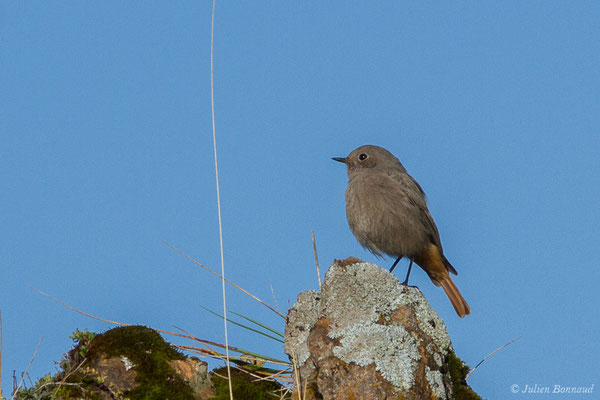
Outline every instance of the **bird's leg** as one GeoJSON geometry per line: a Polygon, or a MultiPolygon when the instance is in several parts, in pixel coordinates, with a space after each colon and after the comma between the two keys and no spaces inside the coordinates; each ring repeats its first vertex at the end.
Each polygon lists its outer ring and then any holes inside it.
{"type": "Polygon", "coordinates": [[[393,264],[389,271],[390,272],[392,272],[398,263],[403,257],[401,256],[399,256],[393,264]]]}
{"type": "Polygon", "coordinates": [[[411,270],[413,262],[413,261],[411,258],[410,261],[409,266],[406,277],[403,283],[401,284],[407,286],[408,284],[409,277],[411,270]]]}

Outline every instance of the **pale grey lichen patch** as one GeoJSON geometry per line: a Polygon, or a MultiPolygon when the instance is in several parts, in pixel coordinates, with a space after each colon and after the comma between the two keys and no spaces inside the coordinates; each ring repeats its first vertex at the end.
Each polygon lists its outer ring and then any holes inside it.
{"type": "Polygon", "coordinates": [[[286,353],[290,355],[294,354],[297,366],[302,366],[310,356],[308,345],[308,337],[311,329],[320,317],[321,311],[321,302],[319,293],[313,290],[309,290],[299,294],[296,302],[288,315],[288,321],[286,328],[284,349],[286,353]]]}
{"type": "Polygon", "coordinates": [[[438,370],[431,370],[427,365],[425,369],[426,371],[426,378],[430,388],[431,388],[432,392],[436,395],[438,399],[443,400],[447,399],[446,392],[446,387],[445,387],[442,373],[438,370]]]}
{"type": "Polygon", "coordinates": [[[339,332],[342,337],[340,341],[341,346],[337,346],[333,350],[334,355],[347,363],[355,363],[361,366],[366,366],[370,364],[374,364],[383,377],[398,388],[409,390],[414,384],[414,377],[416,366],[416,361],[419,357],[418,346],[414,337],[408,333],[403,326],[387,326],[375,324],[367,325],[358,324],[339,332]]]}
{"type": "Polygon", "coordinates": [[[430,344],[427,344],[426,349],[429,353],[433,355],[433,358],[435,362],[438,366],[441,366],[443,361],[441,356],[439,352],[435,350],[437,349],[436,348],[432,343],[428,343],[430,344]]]}
{"type": "Polygon", "coordinates": [[[402,296],[402,288],[391,273],[373,264],[363,262],[340,268],[336,263],[331,267],[326,275],[322,291],[327,294],[323,299],[325,309],[331,317],[331,321],[336,321],[336,328],[344,328],[343,323],[372,322],[376,322],[381,314],[389,315],[394,309],[397,299],[402,296]]]}
{"type": "Polygon", "coordinates": [[[399,306],[408,306],[415,311],[417,318],[419,328],[426,334],[431,337],[432,341],[438,346],[440,350],[446,354],[452,349],[451,341],[444,322],[435,311],[431,308],[426,299],[419,289],[415,287],[405,286],[402,295],[397,298],[399,306]]]}
{"type": "Polygon", "coordinates": [[[451,347],[451,342],[444,322],[430,306],[425,298],[418,288],[401,285],[396,276],[388,271],[374,264],[362,262],[344,267],[334,264],[326,274],[322,292],[326,294],[323,299],[323,306],[335,323],[334,330],[344,328],[344,323],[375,322],[382,316],[389,316],[397,309],[402,306],[408,306],[415,310],[419,326],[445,354],[451,347]]]}

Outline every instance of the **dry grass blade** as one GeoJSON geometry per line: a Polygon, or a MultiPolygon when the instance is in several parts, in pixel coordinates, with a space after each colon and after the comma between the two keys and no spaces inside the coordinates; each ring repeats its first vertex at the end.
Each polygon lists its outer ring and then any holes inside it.
{"type": "Polygon", "coordinates": [[[160,240],[162,241],[172,249],[194,263],[195,264],[225,281],[252,298],[272,311],[281,317],[285,319],[285,316],[274,308],[269,305],[265,302],[260,299],[256,296],[229,280],[225,278],[221,275],[213,271],[209,268],[197,261],[163,239],[160,240]]]}
{"type": "MultiPolygon", "coordinates": [[[[290,367],[290,363],[280,360],[275,359],[270,357],[254,353],[230,346],[230,350],[237,352],[246,356],[248,356],[252,359],[259,360],[263,362],[267,362],[271,364],[280,365],[287,367],[290,367]]],[[[213,350],[209,350],[193,346],[185,345],[173,345],[182,350],[189,351],[201,355],[221,360],[225,360],[225,355],[213,350]]],[[[231,357],[231,359],[239,360],[243,362],[241,357],[231,357]]],[[[218,347],[224,348],[224,344],[218,347]]]]}
{"type": "MultiPolygon", "coordinates": [[[[217,214],[219,217],[219,247],[221,255],[221,281],[223,285],[222,291],[223,293],[223,321],[225,336],[225,354],[227,358],[227,376],[231,379],[231,372],[229,366],[229,336],[227,333],[227,298],[225,295],[225,260],[223,256],[223,224],[221,218],[221,192],[219,189],[219,164],[217,158],[217,131],[215,128],[215,42],[215,8],[216,0],[213,0],[212,13],[210,25],[210,97],[211,117],[213,128],[213,146],[215,158],[215,175],[217,187],[217,214]]],[[[229,378],[229,398],[233,400],[233,386],[229,378]]]]}
{"type": "Polygon", "coordinates": [[[253,378],[255,382],[264,381],[272,381],[277,382],[277,377],[280,371],[276,371],[271,373],[264,373],[262,376],[257,374],[261,372],[262,371],[253,371],[248,369],[241,366],[233,365],[233,367],[242,372],[247,374],[253,378]]]}
{"type": "Polygon", "coordinates": [[[272,373],[271,377],[275,379],[278,379],[287,382],[291,383],[290,376],[291,378],[291,371],[290,369],[287,369],[283,370],[279,370],[272,373]]]}
{"type": "MultiPolygon", "coordinates": [[[[284,371],[265,368],[257,368],[251,364],[238,361],[233,367],[253,377],[257,381],[277,381],[282,375],[284,371]]],[[[288,381],[288,378],[283,380],[288,381]]]]}
{"type": "MultiPolygon", "coordinates": [[[[215,171],[218,219],[221,268],[222,284],[222,298],[223,304],[224,326],[225,346],[227,362],[227,372],[229,377],[231,376],[229,358],[228,335],[227,318],[226,295],[225,277],[224,254],[222,222],[219,181],[219,173],[218,164],[215,119],[214,83],[214,30],[215,10],[216,0],[213,0],[212,5],[211,28],[210,55],[210,76],[211,98],[211,113],[215,171]]],[[[229,379],[229,385],[230,399],[233,400],[233,391],[231,382],[229,379]]]]}
{"type": "Polygon", "coordinates": [[[76,312],[86,316],[90,318],[105,322],[106,322],[117,325],[126,326],[131,326],[131,324],[114,321],[97,317],[79,310],[59,300],[40,290],[32,287],[29,287],[32,289],[43,295],[64,306],[76,312]]]}
{"type": "MultiPolygon", "coordinates": [[[[132,324],[125,323],[102,318],[90,314],[77,309],[63,302],[36,288],[31,288],[34,290],[69,309],[83,315],[93,319],[117,325],[124,326],[132,326],[132,324]]],[[[159,329],[151,328],[158,332],[170,335],[192,340],[220,347],[225,347],[225,345],[219,343],[201,339],[196,337],[192,335],[186,335],[159,329]]],[[[234,347],[229,347],[232,349],[237,352],[237,348],[234,347]]]]}
{"type": "Polygon", "coordinates": [[[297,389],[297,394],[299,399],[303,398],[302,397],[302,393],[303,391],[301,385],[300,373],[297,367],[296,359],[294,350],[291,347],[291,358],[295,385],[297,389]]]}
{"type": "MultiPolygon", "coordinates": [[[[233,365],[233,367],[242,372],[247,374],[252,377],[254,382],[268,381],[275,382],[281,385],[282,380],[285,384],[282,388],[278,389],[274,392],[270,393],[275,398],[284,399],[286,394],[290,392],[289,379],[281,374],[286,371],[274,371],[273,373],[262,375],[257,375],[256,371],[252,371],[240,366],[233,365]],[[277,392],[281,392],[283,395],[277,395],[277,392]]],[[[215,373],[215,375],[225,378],[215,373]]]]}
{"type": "Polygon", "coordinates": [[[472,369],[469,372],[465,378],[465,380],[468,380],[471,375],[476,371],[478,367],[482,364],[489,358],[497,352],[501,350],[515,342],[521,338],[521,336],[520,336],[498,348],[489,354],[483,359],[472,369]]]}
{"type": "Polygon", "coordinates": [[[286,399],[291,390],[291,387],[286,387],[284,391],[282,391],[282,393],[280,397],[280,400],[286,399]]]}
{"type": "Polygon", "coordinates": [[[279,314],[282,315],[281,311],[278,305],[278,304],[274,291],[273,287],[271,283],[269,283],[270,289],[275,306],[279,314]]]}
{"type": "Polygon", "coordinates": [[[35,359],[41,345],[43,338],[42,337],[39,342],[33,355],[26,369],[23,374],[19,383],[17,387],[14,391],[14,393],[11,399],[14,399],[16,395],[19,391],[22,385],[26,375],[27,375],[30,368],[34,360],[35,359]]]}
{"type": "Polygon", "coordinates": [[[222,354],[216,351],[211,349],[207,349],[199,347],[182,345],[172,345],[175,347],[183,351],[187,351],[198,355],[204,357],[216,359],[221,360],[223,356],[222,354]]]}
{"type": "MultiPolygon", "coordinates": [[[[98,317],[95,316],[77,309],[37,289],[33,288],[32,289],[62,305],[76,312],[86,316],[90,318],[105,322],[111,323],[116,325],[125,326],[131,326],[131,324],[114,321],[98,317]]],[[[160,329],[152,328],[156,331],[162,333],[179,337],[192,340],[197,341],[204,344],[225,348],[225,344],[219,343],[198,338],[190,334],[186,335],[160,329]]],[[[242,349],[235,347],[229,346],[229,348],[236,352],[245,353],[250,353],[242,349]]],[[[178,329],[183,329],[175,327],[178,329]]]]}
{"type": "MultiPolygon", "coordinates": [[[[207,343],[203,343],[208,347],[207,349],[195,347],[193,347],[194,351],[198,353],[199,352],[205,353],[207,355],[212,357],[213,356],[220,356],[220,354],[207,343]]],[[[187,331],[177,326],[173,326],[177,329],[183,332],[190,337],[194,337],[194,335],[187,331]]],[[[176,347],[180,347],[182,346],[174,345],[176,347]]]]}
{"type": "Polygon", "coordinates": [[[312,241],[314,254],[315,258],[317,275],[318,277],[319,289],[320,289],[322,284],[321,280],[319,264],[317,253],[316,242],[315,237],[314,230],[311,230],[312,241]]]}
{"type": "Polygon", "coordinates": [[[64,385],[69,377],[71,376],[82,367],[86,360],[86,358],[83,358],[83,359],[76,368],[71,371],[63,377],[63,378],[59,383],[58,387],[55,390],[55,392],[59,392],[57,391],[61,389],[59,388],[64,385]]]}

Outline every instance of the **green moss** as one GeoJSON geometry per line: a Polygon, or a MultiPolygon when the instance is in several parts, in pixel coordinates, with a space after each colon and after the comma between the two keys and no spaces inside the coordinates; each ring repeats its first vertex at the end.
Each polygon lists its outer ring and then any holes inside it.
{"type": "Polygon", "coordinates": [[[119,398],[155,400],[193,400],[194,396],[192,389],[169,365],[169,360],[184,359],[184,355],[173,348],[155,331],[143,326],[118,327],[98,336],[86,331],[76,331],[72,337],[77,344],[60,362],[61,371],[53,376],[48,375],[40,379],[34,387],[21,390],[15,398],[19,400],[76,399],[95,399],[106,398],[107,394],[116,394],[119,398]],[[123,393],[116,393],[110,385],[91,368],[90,361],[97,360],[102,356],[106,358],[125,356],[132,362],[136,377],[136,386],[133,390],[123,393]]]}
{"type": "Polygon", "coordinates": [[[164,340],[160,334],[154,330],[144,326],[125,326],[112,329],[100,335],[96,336],[88,347],[87,357],[91,359],[101,354],[111,357],[126,356],[135,364],[144,362],[149,349],[150,353],[159,354],[165,360],[183,359],[186,357],[182,353],[176,350],[164,340]]]}
{"type": "Polygon", "coordinates": [[[159,333],[149,328],[142,326],[130,326],[116,328],[94,338],[87,351],[87,359],[93,359],[103,354],[108,358],[126,356],[134,365],[133,369],[136,373],[136,388],[123,394],[132,400],[141,399],[156,399],[185,400],[194,398],[192,390],[172,368],[169,364],[169,360],[184,359],[185,356],[166,343],[159,333]]]}
{"type": "Polygon", "coordinates": [[[451,377],[454,397],[455,400],[482,400],[482,398],[474,392],[466,382],[466,377],[469,371],[469,367],[465,364],[452,352],[449,353],[447,363],[451,377]]]}
{"type": "MultiPolygon", "coordinates": [[[[282,385],[272,381],[268,381],[264,380],[258,381],[253,377],[247,373],[235,369],[231,369],[231,376],[233,388],[233,395],[235,399],[269,400],[278,399],[282,393],[282,385]]],[[[227,376],[227,368],[223,367],[210,372],[210,378],[216,390],[216,396],[211,400],[230,400],[228,381],[217,375],[227,376]]]]}

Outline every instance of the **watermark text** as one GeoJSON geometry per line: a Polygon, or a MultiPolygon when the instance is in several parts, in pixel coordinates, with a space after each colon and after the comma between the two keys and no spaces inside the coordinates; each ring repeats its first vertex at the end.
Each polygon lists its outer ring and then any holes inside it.
{"type": "Polygon", "coordinates": [[[510,389],[511,393],[540,394],[590,394],[594,392],[595,384],[583,386],[575,386],[555,384],[551,385],[544,385],[535,383],[537,384],[511,384],[510,389]]]}

